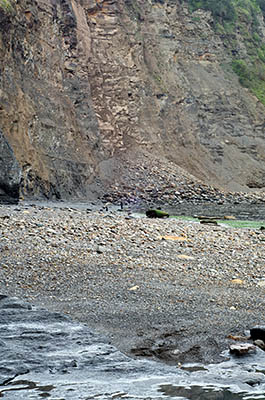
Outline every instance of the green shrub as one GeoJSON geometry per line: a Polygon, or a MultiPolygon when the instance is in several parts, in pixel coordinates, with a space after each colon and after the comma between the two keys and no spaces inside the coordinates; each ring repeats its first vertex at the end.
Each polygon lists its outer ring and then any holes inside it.
{"type": "Polygon", "coordinates": [[[265,16],[265,0],[256,0],[257,5],[259,6],[264,16],[265,16]]]}
{"type": "Polygon", "coordinates": [[[240,59],[238,60],[233,60],[232,64],[232,68],[234,72],[238,75],[240,83],[244,86],[247,87],[249,87],[249,81],[251,80],[250,73],[249,69],[245,61],[240,59]]]}
{"type": "Polygon", "coordinates": [[[261,61],[264,62],[265,62],[265,52],[262,48],[258,48],[257,51],[258,56],[261,61]]]}
{"type": "Polygon", "coordinates": [[[261,41],[261,38],[258,34],[257,32],[254,32],[252,36],[254,41],[258,43],[262,42],[261,41]]]}
{"type": "Polygon", "coordinates": [[[265,0],[181,0],[188,4],[190,12],[200,9],[211,11],[213,18],[213,25],[215,30],[221,37],[232,57],[232,69],[238,76],[241,85],[250,89],[255,96],[265,105],[265,47],[259,24],[259,14],[265,16],[265,0]],[[242,47],[242,43],[246,51],[244,55],[244,59],[239,59],[240,50],[242,47]]]}
{"type": "Polygon", "coordinates": [[[11,2],[8,0],[0,0],[0,8],[1,8],[6,11],[10,11],[9,12],[13,10],[13,8],[11,2]]]}
{"type": "Polygon", "coordinates": [[[192,12],[198,9],[203,9],[209,11],[211,11],[213,16],[216,21],[226,21],[224,20],[230,21],[235,20],[236,15],[235,8],[232,1],[230,0],[224,0],[220,1],[212,0],[187,0],[187,2],[189,6],[190,11],[192,12]]]}
{"type": "Polygon", "coordinates": [[[255,96],[265,105],[265,63],[260,61],[261,60],[257,59],[250,64],[248,64],[243,60],[233,60],[232,65],[233,71],[238,75],[241,85],[250,89],[255,96]]]}

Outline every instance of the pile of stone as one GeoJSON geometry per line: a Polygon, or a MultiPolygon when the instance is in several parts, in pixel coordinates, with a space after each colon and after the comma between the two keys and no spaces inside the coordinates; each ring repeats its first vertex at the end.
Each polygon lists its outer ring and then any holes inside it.
{"type": "Polygon", "coordinates": [[[166,163],[155,159],[151,161],[146,159],[145,160],[139,159],[137,164],[133,165],[120,171],[118,178],[114,182],[110,184],[105,194],[101,198],[102,201],[118,204],[121,200],[126,204],[138,206],[142,204],[175,206],[187,201],[192,204],[208,203],[227,204],[238,204],[244,202],[252,204],[265,204],[265,193],[259,192],[248,193],[225,191],[204,183],[188,173],[181,168],[168,162],[166,163]]]}

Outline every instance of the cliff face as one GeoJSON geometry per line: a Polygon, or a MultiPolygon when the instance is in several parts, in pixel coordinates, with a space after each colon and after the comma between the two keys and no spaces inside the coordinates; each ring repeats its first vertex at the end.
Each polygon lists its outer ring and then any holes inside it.
{"type": "MultiPolygon", "coordinates": [[[[1,45],[0,56],[1,79],[0,84],[0,122],[3,132],[14,152],[22,170],[22,191],[29,195],[41,195],[61,197],[85,195],[87,182],[92,179],[95,168],[100,139],[97,120],[90,93],[90,81],[88,74],[87,44],[77,37],[77,18],[71,4],[63,1],[57,5],[48,1],[22,1],[16,3],[13,13],[0,12],[1,45]]],[[[81,20],[79,28],[82,33],[81,20]]],[[[78,7],[75,10],[78,15],[78,7]]]]}
{"type": "Polygon", "coordinates": [[[246,89],[242,88],[229,66],[231,61],[227,46],[213,30],[211,13],[199,10],[190,15],[185,5],[176,0],[13,0],[13,11],[0,10],[0,127],[13,150],[22,171],[21,191],[26,194],[52,197],[87,196],[90,190],[98,191],[115,179],[119,181],[119,170],[134,175],[135,156],[142,154],[149,164],[156,159],[174,166],[179,167],[208,183],[229,189],[240,190],[263,188],[265,184],[265,167],[264,106],[246,89]]]}

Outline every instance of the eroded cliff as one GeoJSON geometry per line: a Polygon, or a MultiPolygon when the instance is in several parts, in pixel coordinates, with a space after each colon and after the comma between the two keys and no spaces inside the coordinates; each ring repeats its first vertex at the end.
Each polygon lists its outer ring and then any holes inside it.
{"type": "MultiPolygon", "coordinates": [[[[177,0],[18,0],[12,2],[12,11],[0,9],[0,127],[13,150],[22,171],[21,192],[27,195],[44,195],[48,197],[86,197],[92,192],[102,194],[115,185],[129,185],[130,176],[135,185],[140,171],[155,168],[155,174],[171,174],[170,184],[176,190],[182,177],[189,177],[188,173],[210,184],[232,190],[263,189],[265,184],[265,163],[264,106],[249,90],[241,87],[231,67],[232,56],[229,47],[214,30],[211,12],[197,10],[191,15],[185,3],[177,0]]],[[[141,173],[141,186],[146,187],[151,175],[141,173]]],[[[265,27],[261,18],[261,36],[265,27]]]]}

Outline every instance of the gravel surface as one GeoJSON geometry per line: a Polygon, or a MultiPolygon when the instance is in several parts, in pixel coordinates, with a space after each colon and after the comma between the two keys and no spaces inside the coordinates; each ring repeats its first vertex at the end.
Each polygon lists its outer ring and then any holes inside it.
{"type": "Polygon", "coordinates": [[[220,352],[229,346],[228,334],[241,334],[255,325],[264,324],[265,292],[264,270],[265,264],[264,246],[265,242],[265,232],[253,229],[236,229],[225,226],[210,226],[171,218],[159,220],[140,218],[125,211],[100,211],[97,207],[85,206],[69,206],[64,203],[46,205],[21,203],[17,206],[0,206],[0,253],[1,257],[0,284],[1,293],[19,297],[52,310],[69,314],[75,319],[86,323],[97,332],[107,334],[109,341],[125,353],[139,357],[152,357],[172,364],[197,361],[206,363],[220,361],[220,352]]]}

